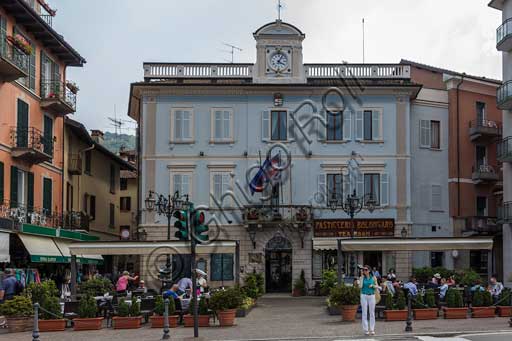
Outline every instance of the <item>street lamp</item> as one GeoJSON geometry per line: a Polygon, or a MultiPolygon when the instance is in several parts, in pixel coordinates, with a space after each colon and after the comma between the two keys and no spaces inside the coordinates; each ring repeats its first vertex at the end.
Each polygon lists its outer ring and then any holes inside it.
{"type": "Polygon", "coordinates": [[[355,189],[349,196],[348,194],[344,202],[336,193],[332,193],[328,201],[328,206],[334,213],[339,207],[350,217],[351,221],[351,238],[354,238],[354,229],[355,231],[354,218],[357,213],[358,214],[361,210],[366,209],[371,213],[374,211],[377,203],[373,196],[372,192],[362,196],[358,196],[355,189]]]}

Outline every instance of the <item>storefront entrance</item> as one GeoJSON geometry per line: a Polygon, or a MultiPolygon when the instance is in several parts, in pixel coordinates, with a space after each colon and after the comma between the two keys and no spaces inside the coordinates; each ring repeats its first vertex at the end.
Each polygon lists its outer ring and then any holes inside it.
{"type": "Polygon", "coordinates": [[[378,251],[371,251],[369,252],[363,252],[363,264],[369,266],[373,269],[374,268],[376,268],[382,276],[383,273],[382,264],[382,252],[378,251]]]}
{"type": "Polygon", "coordinates": [[[290,242],[284,237],[280,235],[277,235],[268,241],[265,250],[266,272],[266,292],[291,292],[292,288],[292,247],[290,242]]]}

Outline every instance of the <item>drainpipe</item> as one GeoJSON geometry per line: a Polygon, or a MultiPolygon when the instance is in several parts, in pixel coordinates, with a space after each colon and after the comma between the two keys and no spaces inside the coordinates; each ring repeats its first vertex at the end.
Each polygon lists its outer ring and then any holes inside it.
{"type": "Polygon", "coordinates": [[[461,79],[456,88],[457,104],[456,118],[457,120],[457,141],[456,145],[457,155],[457,217],[460,217],[461,213],[460,212],[460,161],[460,123],[459,96],[459,90],[464,80],[464,74],[465,76],[464,72],[461,76],[461,79]]]}

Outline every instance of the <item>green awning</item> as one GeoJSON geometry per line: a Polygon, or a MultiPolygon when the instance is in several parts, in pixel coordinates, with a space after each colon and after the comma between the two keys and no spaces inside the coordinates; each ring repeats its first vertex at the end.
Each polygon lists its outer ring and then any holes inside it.
{"type": "MultiPolygon", "coordinates": [[[[67,263],[71,262],[71,255],[69,247],[72,243],[72,241],[61,239],[54,238],[54,241],[60,251],[65,258],[67,263]]],[[[77,263],[82,264],[93,264],[95,265],[103,263],[103,257],[100,255],[85,255],[81,254],[77,256],[77,263]]]]}
{"type": "Polygon", "coordinates": [[[68,263],[69,261],[63,255],[58,248],[52,238],[30,235],[20,233],[18,235],[30,255],[30,261],[37,263],[68,263]]]}

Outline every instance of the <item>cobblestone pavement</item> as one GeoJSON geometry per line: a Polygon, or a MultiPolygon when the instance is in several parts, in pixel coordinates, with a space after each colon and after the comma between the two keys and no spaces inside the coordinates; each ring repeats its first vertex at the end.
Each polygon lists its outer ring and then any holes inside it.
{"type": "MultiPolygon", "coordinates": [[[[312,297],[294,298],[286,296],[266,295],[258,301],[258,306],[253,309],[246,318],[237,318],[236,327],[226,328],[215,327],[205,328],[200,328],[200,337],[204,340],[259,340],[270,339],[320,341],[325,341],[360,338],[364,340],[361,330],[360,321],[355,323],[344,323],[339,316],[329,316],[326,311],[324,302],[325,298],[312,297]]],[[[439,340],[446,339],[442,336],[454,333],[466,334],[470,332],[485,332],[503,330],[510,330],[507,318],[484,319],[413,321],[414,334],[425,334],[437,336],[439,340]]],[[[122,330],[104,329],[97,331],[74,332],[70,330],[57,333],[41,333],[40,341],[77,341],[94,340],[125,341],[160,340],[162,335],[162,329],[151,329],[145,326],[137,330],[122,330]]],[[[380,340],[411,340],[415,338],[410,334],[404,334],[405,322],[391,322],[377,321],[376,331],[380,340]]],[[[171,330],[171,340],[186,340],[193,336],[193,329],[180,327],[171,330]]],[[[31,333],[0,334],[0,340],[19,341],[31,340],[31,333]]]]}

